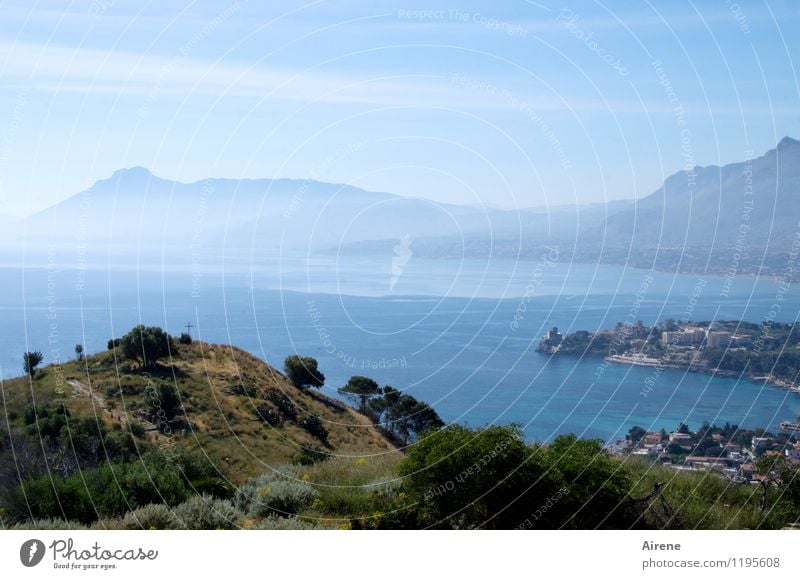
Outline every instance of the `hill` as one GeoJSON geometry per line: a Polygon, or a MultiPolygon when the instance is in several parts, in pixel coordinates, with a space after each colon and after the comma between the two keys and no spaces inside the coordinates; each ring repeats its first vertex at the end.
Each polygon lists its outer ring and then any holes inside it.
{"type": "Polygon", "coordinates": [[[396,453],[395,448],[366,417],[319,392],[294,386],[284,375],[252,355],[238,348],[195,341],[190,344],[178,344],[170,362],[146,370],[115,357],[115,352],[109,351],[41,369],[34,380],[24,377],[2,383],[9,429],[23,429],[34,405],[38,410],[64,405],[73,418],[96,418],[109,431],[130,429],[139,435],[141,445],[151,444],[163,451],[175,448],[200,453],[219,469],[228,481],[238,483],[269,467],[292,462],[315,454],[360,457],[396,453]],[[179,399],[174,417],[164,417],[161,389],[176,386],[179,399]],[[304,421],[318,419],[328,436],[311,434],[304,421]]]}

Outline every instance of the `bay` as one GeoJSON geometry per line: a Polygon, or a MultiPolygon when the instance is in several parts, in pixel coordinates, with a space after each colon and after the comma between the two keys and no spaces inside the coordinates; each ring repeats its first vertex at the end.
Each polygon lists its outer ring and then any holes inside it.
{"type": "Polygon", "coordinates": [[[566,432],[609,440],[623,436],[632,425],[671,430],[681,421],[696,427],[703,421],[769,428],[800,413],[799,395],[751,381],[670,370],[656,375],[653,369],[607,364],[598,358],[552,358],[533,352],[536,342],[552,324],[567,332],[583,329],[592,331],[640,319],[649,324],[666,318],[701,320],[795,321],[800,310],[800,292],[769,279],[670,274],[603,265],[560,263],[554,254],[531,262],[409,259],[402,264],[391,254],[386,259],[304,255],[220,256],[189,260],[165,257],[159,261],[84,260],[57,254],[24,265],[0,269],[4,290],[0,299],[0,373],[4,379],[21,374],[22,351],[40,349],[48,363],[72,357],[75,343],[83,343],[88,352],[105,349],[108,338],[120,336],[137,323],[160,326],[177,335],[189,321],[195,338],[242,347],[280,369],[284,357],[293,353],[315,356],[327,378],[325,392],[331,395],[352,375],[365,374],[431,403],[447,421],[474,425],[521,423],[529,440],[547,440],[566,432]]]}

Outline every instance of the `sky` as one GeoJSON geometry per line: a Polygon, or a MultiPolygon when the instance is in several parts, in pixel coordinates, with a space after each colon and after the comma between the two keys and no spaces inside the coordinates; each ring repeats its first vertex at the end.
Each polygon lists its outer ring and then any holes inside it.
{"type": "Polygon", "coordinates": [[[645,196],[657,189],[666,177],[691,165],[721,165],[764,153],[785,136],[800,138],[800,85],[798,81],[800,2],[778,0],[622,2],[415,0],[397,2],[380,0],[163,2],[96,0],[65,2],[0,2],[0,215],[27,215],[75,194],[124,167],[143,166],[162,178],[191,182],[209,177],[317,179],[442,202],[517,207],[599,202],[645,196]]]}

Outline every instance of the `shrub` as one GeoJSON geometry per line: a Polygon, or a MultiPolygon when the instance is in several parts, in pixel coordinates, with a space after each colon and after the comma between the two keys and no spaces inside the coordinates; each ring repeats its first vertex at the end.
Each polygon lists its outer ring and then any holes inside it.
{"type": "Polygon", "coordinates": [[[130,421],[127,423],[130,432],[134,437],[139,438],[143,438],[146,432],[144,426],[140,422],[136,421],[130,421]]]}
{"type": "Polygon", "coordinates": [[[181,333],[178,342],[183,345],[188,345],[192,343],[192,338],[190,334],[186,333],[181,333]]]}
{"type": "Polygon", "coordinates": [[[261,418],[265,423],[271,426],[277,426],[281,423],[281,419],[279,414],[274,409],[269,406],[265,404],[261,404],[256,408],[256,412],[257,416],[261,418]]]}
{"type": "Polygon", "coordinates": [[[246,384],[240,382],[229,388],[229,392],[234,395],[248,396],[248,398],[254,398],[257,394],[257,390],[255,386],[246,384]]]}
{"type": "Polygon", "coordinates": [[[234,501],[235,505],[250,516],[258,517],[292,515],[309,506],[320,494],[308,483],[297,479],[297,470],[285,467],[278,471],[268,473],[252,479],[237,489],[234,501]]]}
{"type": "Polygon", "coordinates": [[[310,415],[300,421],[299,425],[308,432],[326,444],[329,432],[327,430],[323,425],[321,420],[316,415],[310,415]]]}
{"type": "Polygon", "coordinates": [[[537,509],[537,505],[555,493],[557,488],[549,478],[537,452],[527,446],[519,428],[494,426],[476,430],[461,426],[452,426],[423,437],[418,443],[412,446],[400,468],[400,474],[405,477],[407,490],[421,507],[421,524],[449,528],[513,528],[537,509]]]}
{"type": "Polygon", "coordinates": [[[180,528],[180,523],[171,509],[163,504],[150,504],[125,514],[122,523],[122,528],[129,530],[163,530],[180,528]]]}
{"type": "Polygon", "coordinates": [[[329,459],[331,455],[328,453],[318,449],[308,447],[310,448],[303,448],[301,452],[293,458],[293,464],[307,466],[321,462],[329,459]]]}
{"type": "Polygon", "coordinates": [[[241,514],[229,500],[217,499],[209,495],[198,495],[175,507],[174,514],[179,522],[180,528],[191,530],[216,530],[233,529],[237,527],[237,521],[241,518],[241,514]]]}
{"type": "Polygon", "coordinates": [[[268,516],[249,528],[252,530],[311,530],[320,528],[315,523],[295,517],[284,517],[268,516]]]}
{"type": "Polygon", "coordinates": [[[550,445],[543,448],[550,475],[559,487],[568,488],[568,493],[560,497],[557,508],[547,514],[552,517],[552,523],[561,528],[587,529],[602,528],[627,528],[636,522],[636,515],[623,507],[632,487],[630,478],[620,462],[611,457],[604,448],[603,442],[598,440],[579,439],[574,435],[558,436],[550,445]]]}
{"type": "Polygon", "coordinates": [[[58,518],[47,518],[45,519],[36,519],[18,523],[9,528],[9,530],[57,530],[61,531],[74,530],[85,530],[87,527],[79,522],[66,520],[58,518]]]}
{"type": "Polygon", "coordinates": [[[281,414],[288,420],[294,421],[297,416],[297,410],[292,400],[284,393],[275,389],[270,389],[265,396],[265,399],[275,404],[281,414]]]}

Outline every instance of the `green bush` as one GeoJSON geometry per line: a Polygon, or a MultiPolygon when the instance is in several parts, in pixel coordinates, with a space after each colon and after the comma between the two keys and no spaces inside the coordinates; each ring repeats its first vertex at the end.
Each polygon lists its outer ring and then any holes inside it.
{"type": "Polygon", "coordinates": [[[250,516],[259,517],[293,515],[308,507],[320,494],[308,483],[297,478],[297,470],[289,468],[284,468],[278,471],[271,472],[252,479],[238,488],[234,500],[235,506],[250,516]]]}
{"type": "Polygon", "coordinates": [[[263,398],[275,404],[282,416],[286,419],[292,421],[296,420],[297,414],[297,410],[295,405],[291,399],[286,394],[279,390],[275,389],[270,389],[263,398]]]}
{"type": "Polygon", "coordinates": [[[560,493],[556,508],[547,511],[547,516],[553,525],[563,528],[583,529],[606,528],[628,528],[636,523],[636,514],[626,509],[626,501],[632,488],[631,479],[621,462],[610,456],[600,440],[580,439],[571,434],[557,437],[550,445],[542,447],[549,474],[558,488],[568,489],[566,493],[560,493]]]}
{"type": "Polygon", "coordinates": [[[301,519],[297,517],[282,517],[268,516],[249,528],[252,530],[309,530],[318,529],[319,526],[309,521],[301,519]]]}
{"type": "Polygon", "coordinates": [[[58,518],[47,518],[45,519],[36,519],[18,523],[8,528],[8,530],[57,530],[61,531],[76,530],[83,530],[88,527],[75,521],[70,521],[58,518]]]}
{"type": "Polygon", "coordinates": [[[293,458],[293,463],[297,465],[309,466],[329,459],[331,457],[330,453],[321,450],[316,448],[304,447],[299,454],[293,458]]]}
{"type": "Polygon", "coordinates": [[[278,426],[281,422],[281,418],[279,414],[272,408],[268,405],[264,404],[260,404],[256,409],[256,415],[267,424],[271,426],[278,426]]]}
{"type": "Polygon", "coordinates": [[[536,506],[556,491],[556,486],[546,475],[545,468],[536,451],[527,446],[518,428],[493,426],[478,431],[461,426],[452,426],[425,436],[409,449],[407,457],[400,467],[400,474],[406,477],[406,488],[420,506],[420,525],[444,528],[513,528],[536,510],[536,506]]]}
{"type": "Polygon", "coordinates": [[[191,530],[224,530],[236,528],[241,514],[229,500],[217,499],[209,495],[198,495],[175,507],[174,514],[179,522],[180,528],[191,530]]]}
{"type": "Polygon", "coordinates": [[[129,530],[164,530],[181,528],[181,524],[176,516],[170,508],[163,504],[150,504],[139,508],[126,514],[122,521],[122,528],[129,530]]]}
{"type": "Polygon", "coordinates": [[[321,442],[326,443],[329,435],[328,431],[324,426],[321,420],[316,415],[309,415],[300,421],[299,425],[310,434],[318,438],[321,442]]]}

